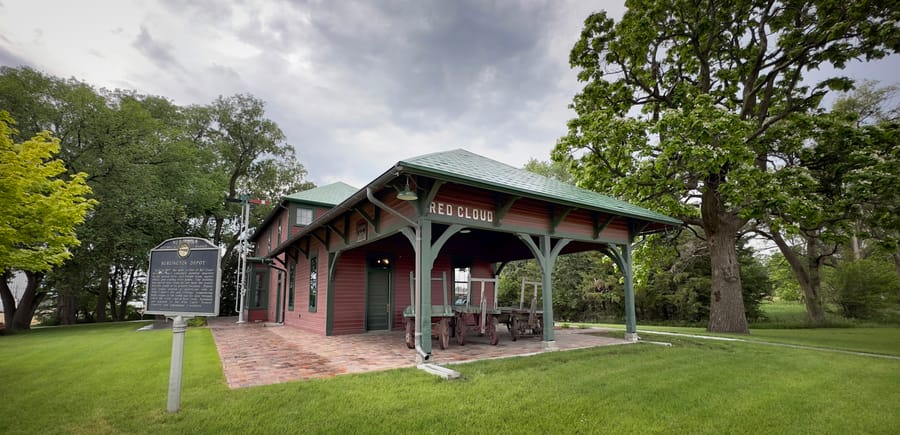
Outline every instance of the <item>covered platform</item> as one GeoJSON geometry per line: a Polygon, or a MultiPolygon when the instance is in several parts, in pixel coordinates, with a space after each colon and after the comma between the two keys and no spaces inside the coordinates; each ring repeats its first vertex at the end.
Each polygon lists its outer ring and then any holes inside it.
{"type": "MultiPolygon", "coordinates": [[[[415,361],[410,356],[410,350],[404,345],[401,331],[381,331],[330,337],[289,327],[268,327],[261,323],[236,324],[233,318],[209,318],[209,326],[214,337],[227,383],[231,389],[329,377],[345,374],[360,373],[415,366],[415,361]]],[[[505,328],[501,328],[501,339],[499,345],[491,346],[485,337],[474,337],[464,346],[452,346],[444,350],[434,349],[433,363],[444,365],[490,359],[526,356],[544,352],[542,343],[538,340],[511,341],[505,328]]],[[[632,343],[625,340],[603,336],[598,329],[557,329],[556,343],[559,351],[632,343]]]]}

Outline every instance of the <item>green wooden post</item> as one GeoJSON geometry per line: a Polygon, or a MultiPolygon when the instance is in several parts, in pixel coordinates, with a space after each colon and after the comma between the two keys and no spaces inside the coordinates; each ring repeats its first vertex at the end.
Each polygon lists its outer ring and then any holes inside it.
{"type": "Polygon", "coordinates": [[[625,339],[631,341],[637,341],[638,337],[636,327],[636,322],[635,301],[633,283],[633,276],[631,248],[631,243],[624,244],[621,250],[622,270],[624,277],[624,289],[626,316],[626,330],[625,339]]]}
{"type": "Polygon", "coordinates": [[[540,237],[540,244],[539,248],[542,259],[539,262],[542,273],[543,301],[543,340],[548,343],[555,341],[554,326],[554,321],[552,305],[552,273],[555,262],[555,258],[551,258],[551,240],[548,234],[540,237]]]}
{"type": "Polygon", "coordinates": [[[421,334],[417,339],[419,340],[418,347],[426,355],[420,355],[416,358],[424,360],[419,362],[427,362],[430,358],[432,349],[431,334],[431,277],[434,260],[433,256],[432,241],[432,231],[431,220],[426,218],[419,218],[419,230],[421,236],[419,250],[420,261],[419,263],[420,269],[417,273],[416,280],[417,278],[421,290],[420,297],[420,301],[417,301],[421,334]]]}

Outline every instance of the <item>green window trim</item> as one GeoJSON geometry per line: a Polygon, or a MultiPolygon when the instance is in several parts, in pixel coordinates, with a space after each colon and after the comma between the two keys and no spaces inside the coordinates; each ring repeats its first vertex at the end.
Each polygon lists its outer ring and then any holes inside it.
{"type": "Polygon", "coordinates": [[[264,309],[268,307],[268,273],[261,270],[257,270],[253,272],[253,283],[249,297],[244,300],[248,309],[264,309]]]}
{"type": "Polygon", "coordinates": [[[294,311],[295,291],[296,265],[296,260],[294,263],[290,264],[289,268],[288,299],[288,311],[294,311]]]}
{"type": "Polygon", "coordinates": [[[317,312],[318,287],[318,260],[317,256],[310,256],[309,291],[309,312],[317,312]]]}

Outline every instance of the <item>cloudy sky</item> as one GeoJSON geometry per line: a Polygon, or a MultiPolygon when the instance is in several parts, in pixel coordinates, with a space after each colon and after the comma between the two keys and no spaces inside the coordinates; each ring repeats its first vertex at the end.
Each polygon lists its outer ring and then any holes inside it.
{"type": "MultiPolygon", "coordinates": [[[[267,116],[278,123],[310,173],[310,180],[320,185],[342,180],[360,188],[402,158],[460,147],[520,167],[531,157],[546,160],[556,140],[565,133],[565,121],[574,115],[566,107],[580,87],[568,65],[568,53],[579,34],[584,18],[600,8],[619,18],[623,11],[622,1],[338,1],[92,0],[80,2],[60,0],[0,0],[0,64],[10,66],[28,65],[52,75],[77,78],[99,87],[132,89],[169,98],[177,104],[208,104],[220,95],[250,93],[267,102],[267,116]]],[[[892,83],[898,81],[900,59],[896,56],[874,65],[850,67],[846,75],[892,83]]]]}

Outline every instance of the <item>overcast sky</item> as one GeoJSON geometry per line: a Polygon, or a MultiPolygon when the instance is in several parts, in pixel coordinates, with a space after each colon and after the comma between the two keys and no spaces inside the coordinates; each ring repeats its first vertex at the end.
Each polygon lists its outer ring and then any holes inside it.
{"type": "MultiPolygon", "coordinates": [[[[86,1],[0,0],[0,64],[10,66],[28,65],[51,75],[77,78],[98,87],[133,89],[141,93],[165,96],[180,105],[211,103],[217,96],[248,92],[267,102],[267,116],[279,124],[309,172],[309,180],[321,185],[341,180],[360,188],[400,160],[425,153],[461,148],[516,166],[522,166],[530,157],[547,160],[555,141],[566,132],[565,122],[574,114],[566,107],[580,87],[568,65],[568,53],[578,37],[584,19],[594,10],[605,9],[616,18],[623,13],[622,1],[342,1],[90,0],[86,1]]],[[[889,84],[899,81],[900,59],[896,56],[875,65],[854,65],[845,73],[857,79],[872,78],[889,84]]]]}

